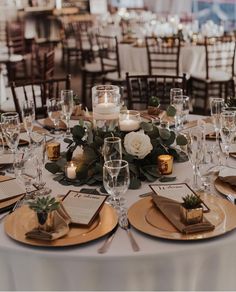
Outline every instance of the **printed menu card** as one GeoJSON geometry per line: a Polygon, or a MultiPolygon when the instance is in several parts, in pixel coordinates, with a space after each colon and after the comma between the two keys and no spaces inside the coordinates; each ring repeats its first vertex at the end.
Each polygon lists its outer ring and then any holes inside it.
{"type": "Polygon", "coordinates": [[[70,190],[67,194],[63,200],[63,205],[65,209],[71,218],[71,222],[73,223],[85,225],[89,225],[91,224],[93,220],[99,212],[105,202],[107,195],[98,195],[94,194],[82,193],[78,191],[74,191],[70,190]]]}
{"type": "MultiPolygon", "coordinates": [[[[176,201],[180,203],[184,202],[182,198],[188,195],[194,195],[198,196],[187,184],[183,183],[178,183],[176,184],[164,184],[166,185],[160,184],[154,184],[150,185],[150,187],[154,192],[156,194],[160,196],[175,200],[176,201]]],[[[204,212],[208,212],[209,210],[208,206],[202,201],[203,209],[204,212]]]]}

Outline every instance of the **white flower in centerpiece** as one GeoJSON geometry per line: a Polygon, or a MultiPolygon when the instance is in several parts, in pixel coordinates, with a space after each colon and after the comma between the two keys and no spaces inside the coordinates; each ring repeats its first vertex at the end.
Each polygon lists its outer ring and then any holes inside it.
{"type": "Polygon", "coordinates": [[[139,159],[143,159],[146,156],[152,151],[153,147],[150,140],[149,136],[144,133],[143,131],[138,131],[140,132],[131,132],[126,135],[124,139],[124,146],[126,151],[131,155],[137,156],[139,159]]]}

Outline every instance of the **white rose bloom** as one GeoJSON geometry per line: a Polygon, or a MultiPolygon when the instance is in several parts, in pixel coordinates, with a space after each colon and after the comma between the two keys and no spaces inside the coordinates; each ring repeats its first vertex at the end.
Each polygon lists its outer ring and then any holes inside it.
{"type": "Polygon", "coordinates": [[[140,159],[142,159],[152,151],[153,147],[150,140],[149,136],[143,133],[145,132],[142,131],[138,131],[140,132],[131,132],[126,135],[124,139],[124,145],[126,152],[130,154],[131,155],[137,156],[140,159]]]}

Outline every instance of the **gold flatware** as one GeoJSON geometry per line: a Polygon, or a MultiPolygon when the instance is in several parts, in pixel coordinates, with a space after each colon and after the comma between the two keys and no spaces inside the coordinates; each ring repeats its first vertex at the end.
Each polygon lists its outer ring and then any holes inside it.
{"type": "Polygon", "coordinates": [[[118,227],[118,223],[115,228],[111,231],[106,239],[103,244],[97,251],[102,254],[107,252],[115,235],[116,231],[118,227]]]}

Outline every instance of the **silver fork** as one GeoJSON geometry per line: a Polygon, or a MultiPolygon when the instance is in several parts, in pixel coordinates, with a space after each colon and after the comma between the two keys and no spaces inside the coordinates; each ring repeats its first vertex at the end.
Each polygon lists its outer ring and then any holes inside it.
{"type": "Polygon", "coordinates": [[[97,251],[102,254],[107,252],[108,248],[109,248],[112,241],[115,235],[118,225],[110,232],[110,233],[106,239],[105,240],[103,244],[97,251]]]}
{"type": "Polygon", "coordinates": [[[130,229],[130,225],[127,215],[122,215],[119,219],[119,224],[122,229],[126,230],[127,233],[130,240],[131,245],[133,249],[133,251],[135,251],[136,252],[140,250],[139,246],[136,241],[130,229]]]}

